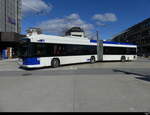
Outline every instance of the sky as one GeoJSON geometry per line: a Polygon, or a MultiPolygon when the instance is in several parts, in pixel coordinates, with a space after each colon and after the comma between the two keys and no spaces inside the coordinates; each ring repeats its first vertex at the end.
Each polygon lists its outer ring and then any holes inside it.
{"type": "Polygon", "coordinates": [[[37,27],[41,28],[44,34],[61,35],[68,29],[74,26],[79,26],[85,30],[87,36],[91,37],[95,35],[96,31],[98,31],[101,39],[105,40],[110,39],[114,36],[132,26],[150,17],[150,12],[149,14],[150,8],[150,0],[23,0],[22,7],[22,33],[25,34],[27,29],[30,27],[37,27]]]}

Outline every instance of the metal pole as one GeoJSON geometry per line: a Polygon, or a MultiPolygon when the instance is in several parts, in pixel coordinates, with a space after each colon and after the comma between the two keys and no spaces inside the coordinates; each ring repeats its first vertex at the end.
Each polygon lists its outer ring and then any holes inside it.
{"type": "Polygon", "coordinates": [[[97,37],[97,41],[99,41],[99,33],[100,32],[96,31],[97,37]]]}
{"type": "Polygon", "coordinates": [[[97,35],[97,55],[98,61],[102,61],[103,59],[103,42],[104,41],[100,40],[99,36],[99,32],[97,31],[96,31],[97,35]]]}

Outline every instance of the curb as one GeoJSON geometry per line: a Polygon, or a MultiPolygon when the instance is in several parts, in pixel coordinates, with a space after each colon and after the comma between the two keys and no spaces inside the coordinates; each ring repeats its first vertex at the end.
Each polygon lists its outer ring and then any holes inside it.
{"type": "Polygon", "coordinates": [[[0,62],[9,62],[18,61],[18,58],[14,58],[16,59],[10,59],[0,60],[0,62]]]}

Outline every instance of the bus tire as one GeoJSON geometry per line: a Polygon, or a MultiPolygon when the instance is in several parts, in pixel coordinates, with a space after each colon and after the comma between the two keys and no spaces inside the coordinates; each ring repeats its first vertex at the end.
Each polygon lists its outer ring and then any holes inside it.
{"type": "Polygon", "coordinates": [[[93,64],[96,62],[95,57],[96,56],[92,56],[90,60],[90,63],[93,64]]]}
{"type": "Polygon", "coordinates": [[[51,66],[54,68],[56,68],[60,66],[60,62],[59,59],[53,59],[51,63],[51,66]]]}
{"type": "Polygon", "coordinates": [[[126,57],[124,56],[121,57],[121,62],[126,62],[126,57]]]}

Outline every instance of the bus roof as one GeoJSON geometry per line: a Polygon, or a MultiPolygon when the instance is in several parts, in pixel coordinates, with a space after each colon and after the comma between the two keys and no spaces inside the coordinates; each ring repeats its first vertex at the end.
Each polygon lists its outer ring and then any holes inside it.
{"type": "MultiPolygon", "coordinates": [[[[91,40],[87,38],[74,37],[70,36],[66,36],[62,37],[61,36],[47,35],[41,34],[39,35],[35,35],[28,37],[31,41],[31,42],[44,43],[56,43],[65,44],[63,43],[72,44],[76,44],[91,45],[96,45],[97,41],[98,40],[91,40]]],[[[106,45],[113,45],[113,46],[117,45],[120,46],[118,45],[122,46],[121,45],[126,47],[127,46],[132,47],[132,46],[134,47],[138,45],[135,45],[127,43],[112,42],[110,41],[103,41],[103,44],[106,45]]]]}

